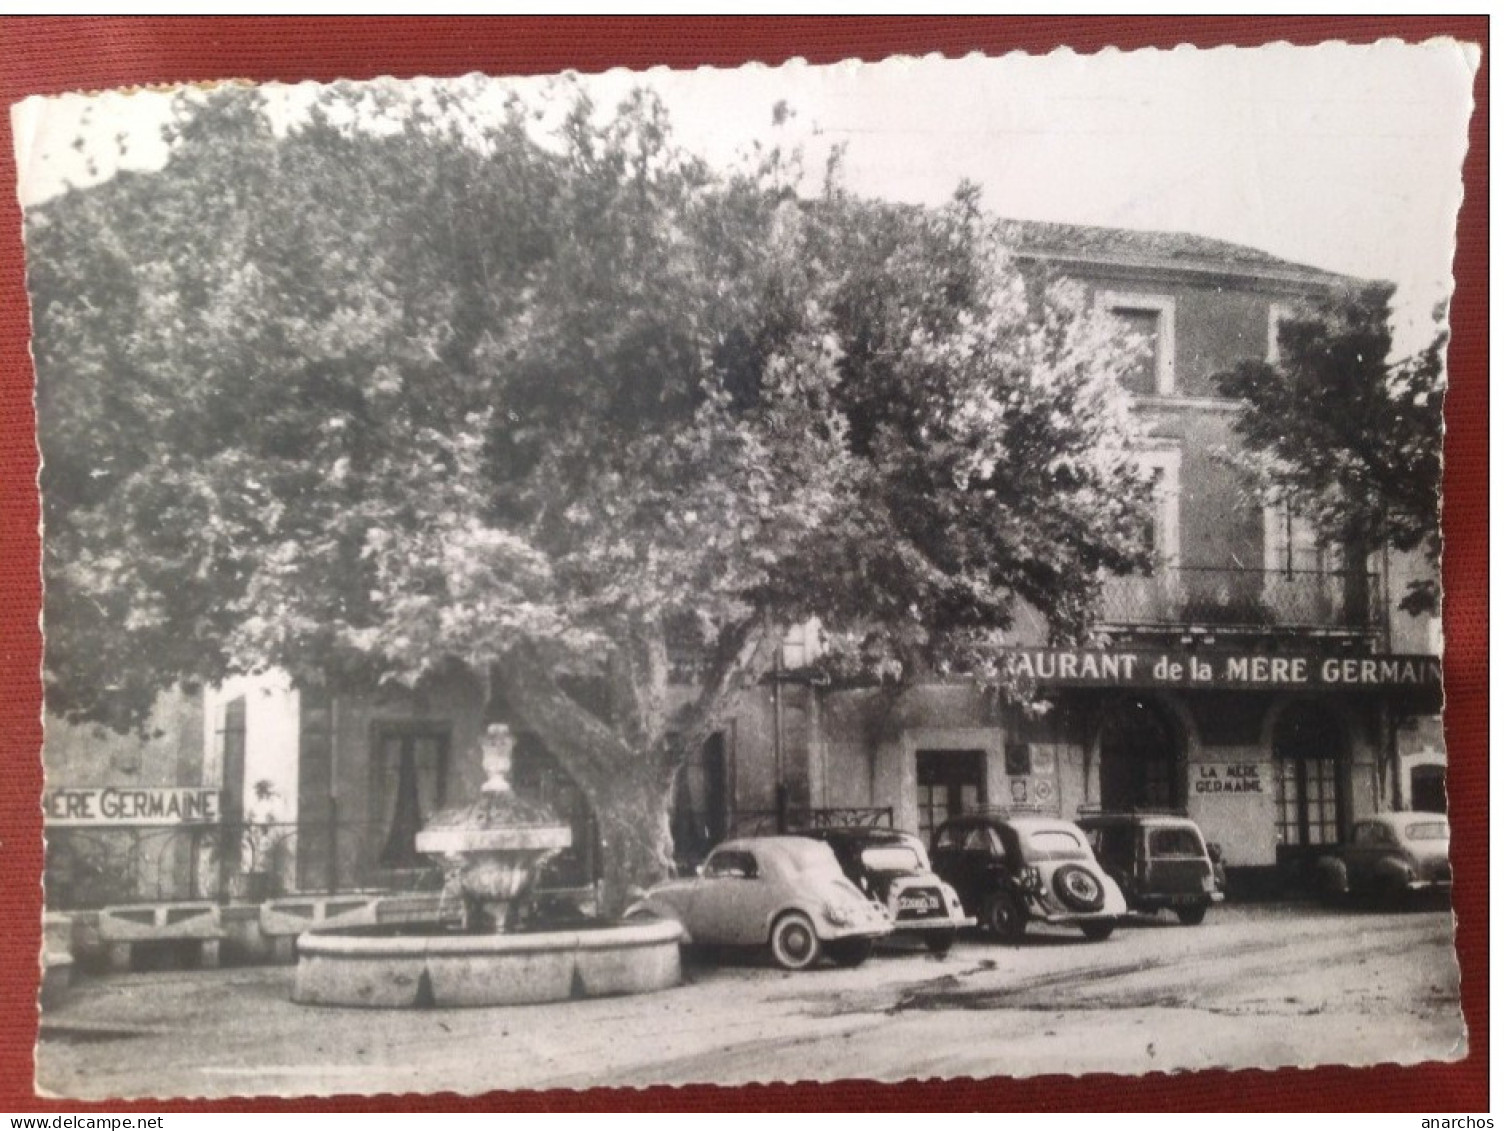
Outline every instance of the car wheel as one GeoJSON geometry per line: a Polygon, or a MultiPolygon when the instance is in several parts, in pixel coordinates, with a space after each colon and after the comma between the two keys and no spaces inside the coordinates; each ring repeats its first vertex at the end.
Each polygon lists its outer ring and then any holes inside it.
{"type": "Polygon", "coordinates": [[[826,950],[833,962],[839,966],[851,968],[859,966],[867,960],[873,949],[873,940],[869,938],[857,938],[833,941],[826,945],[826,950]]]}
{"type": "Polygon", "coordinates": [[[1192,926],[1199,925],[1204,921],[1209,905],[1205,903],[1177,908],[1176,913],[1179,920],[1183,925],[1192,926]]]}
{"type": "Polygon", "coordinates": [[[799,912],[790,912],[779,918],[773,927],[770,940],[771,953],[778,965],[788,970],[805,970],[815,965],[821,956],[821,945],[810,918],[799,912]]]}
{"type": "Polygon", "coordinates": [[[1110,937],[1114,931],[1116,924],[1110,921],[1105,922],[1092,922],[1080,924],[1083,935],[1090,941],[1103,941],[1110,937]]]}
{"type": "Polygon", "coordinates": [[[924,936],[924,942],[931,953],[939,957],[943,957],[949,953],[956,939],[956,934],[954,930],[929,933],[924,936]]]}
{"type": "Polygon", "coordinates": [[[1027,924],[1027,914],[1012,896],[1005,893],[999,893],[989,898],[983,909],[982,920],[985,926],[1003,941],[1016,942],[1024,937],[1027,924]]]}
{"type": "Polygon", "coordinates": [[[1068,908],[1080,912],[1100,911],[1105,901],[1105,892],[1102,884],[1094,874],[1080,865],[1066,864],[1056,871],[1053,878],[1053,886],[1056,893],[1068,908]]]}

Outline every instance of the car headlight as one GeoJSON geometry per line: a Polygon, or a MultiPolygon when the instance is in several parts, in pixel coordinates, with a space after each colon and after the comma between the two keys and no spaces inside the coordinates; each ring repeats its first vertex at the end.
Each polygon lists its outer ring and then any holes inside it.
{"type": "Polygon", "coordinates": [[[834,901],[826,901],[822,910],[825,917],[832,924],[838,926],[849,926],[855,921],[854,909],[847,905],[834,901]]]}

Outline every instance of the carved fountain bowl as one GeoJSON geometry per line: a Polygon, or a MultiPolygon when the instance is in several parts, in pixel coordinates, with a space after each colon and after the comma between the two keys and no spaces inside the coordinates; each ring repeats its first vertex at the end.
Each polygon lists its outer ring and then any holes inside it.
{"type": "Polygon", "coordinates": [[[418,834],[416,840],[417,851],[441,858],[447,874],[454,876],[463,892],[480,899],[491,901],[510,901],[528,890],[542,863],[572,844],[572,832],[567,826],[544,826],[523,829],[479,830],[452,828],[430,829],[418,834]]]}

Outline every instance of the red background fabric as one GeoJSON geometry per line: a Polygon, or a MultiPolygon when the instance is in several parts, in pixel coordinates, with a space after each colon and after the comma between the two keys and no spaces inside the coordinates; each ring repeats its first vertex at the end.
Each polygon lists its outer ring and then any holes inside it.
{"type": "MultiPolygon", "coordinates": [[[[33,94],[230,78],[291,81],[467,73],[519,74],[749,62],[876,60],[894,54],[1043,52],[1063,44],[1085,53],[1108,47],[1254,45],[1282,39],[1301,44],[1450,35],[1486,46],[1489,20],[1476,16],[1423,18],[1056,18],[768,17],[436,18],[8,18],[1,26],[0,103],[33,94]]],[[[859,1082],[752,1087],[497,1093],[483,1097],[428,1096],[103,1105],[137,1110],[784,1110],[1412,1110],[1439,1113],[1488,1109],[1487,614],[1487,53],[1477,78],[1456,264],[1446,444],[1446,713],[1463,1003],[1471,1034],[1471,1055],[1460,1064],[1273,1072],[1211,1072],[1166,1076],[956,1080],[887,1085],[859,1082]]],[[[0,867],[0,1109],[80,1111],[103,1106],[36,1099],[32,1084],[41,899],[39,552],[32,377],[9,117],[0,126],[0,450],[0,750],[0,867]]]]}

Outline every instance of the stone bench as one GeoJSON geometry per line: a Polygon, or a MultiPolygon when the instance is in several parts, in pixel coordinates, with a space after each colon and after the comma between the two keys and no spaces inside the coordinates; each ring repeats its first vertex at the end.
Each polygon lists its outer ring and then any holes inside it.
{"type": "Polygon", "coordinates": [[[218,905],[206,902],[106,907],[97,912],[97,935],[107,950],[109,969],[117,971],[130,971],[135,947],[143,945],[192,941],[197,943],[200,963],[205,968],[219,967],[220,942],[225,938],[218,905]]]}
{"type": "Polygon", "coordinates": [[[44,1007],[56,1001],[71,984],[74,967],[73,917],[65,913],[45,912],[43,918],[41,999],[44,1007]]]}
{"type": "Polygon", "coordinates": [[[260,904],[258,922],[261,935],[272,943],[274,961],[285,963],[296,961],[295,944],[297,936],[309,930],[350,926],[373,925],[378,922],[379,896],[354,894],[341,896],[282,897],[260,904]]]}

